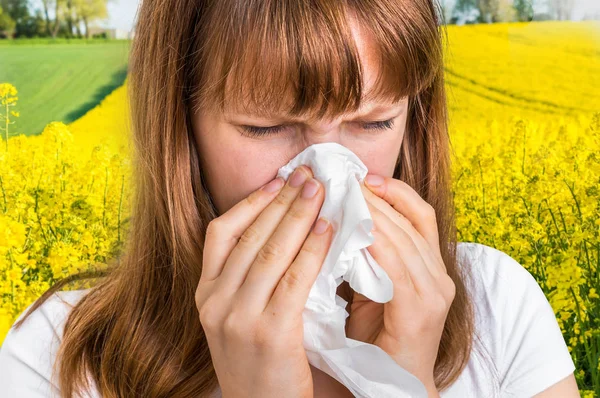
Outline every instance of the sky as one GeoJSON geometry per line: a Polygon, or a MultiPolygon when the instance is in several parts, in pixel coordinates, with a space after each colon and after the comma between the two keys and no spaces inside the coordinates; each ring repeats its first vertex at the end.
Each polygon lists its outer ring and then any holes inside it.
{"type": "MultiPolygon", "coordinates": [[[[94,25],[110,28],[115,28],[130,31],[133,27],[139,1],[137,0],[109,0],[108,8],[109,18],[103,21],[99,21],[94,25]]],[[[573,20],[579,20],[588,12],[600,12],[600,0],[575,0],[575,5],[573,11],[573,20]]],[[[41,4],[40,0],[33,0],[34,7],[39,7],[41,10],[41,4]]],[[[450,0],[445,0],[449,6],[454,1],[450,0]]]]}
{"type": "MultiPolygon", "coordinates": [[[[574,0],[573,14],[572,15],[573,20],[580,20],[587,14],[600,12],[600,0],[574,0]]],[[[534,8],[535,12],[545,12],[547,9],[546,4],[548,0],[533,0],[534,8]]],[[[437,0],[440,1],[444,1],[450,9],[456,1],[456,0],[437,0]]]]}
{"type": "Polygon", "coordinates": [[[573,11],[573,19],[579,20],[584,16],[586,12],[600,12],[600,0],[580,0],[577,1],[573,11]]]}
{"type": "Polygon", "coordinates": [[[133,27],[138,5],[138,0],[111,0],[108,5],[109,19],[102,23],[98,23],[99,26],[112,27],[124,30],[130,31],[133,27]]]}
{"type": "MultiPolygon", "coordinates": [[[[130,31],[133,27],[139,1],[137,0],[107,0],[108,2],[107,6],[109,17],[105,20],[99,20],[93,23],[94,26],[99,26],[109,28],[116,28],[128,31],[130,31]]],[[[43,10],[42,2],[39,0],[30,0],[31,7],[34,9],[38,9],[43,10]]],[[[54,14],[53,10],[49,10],[50,19],[54,19],[54,14]]]]}

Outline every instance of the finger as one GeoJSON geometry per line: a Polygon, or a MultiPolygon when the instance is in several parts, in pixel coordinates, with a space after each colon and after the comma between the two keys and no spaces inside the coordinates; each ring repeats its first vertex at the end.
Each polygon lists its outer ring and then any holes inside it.
{"type": "Polygon", "coordinates": [[[408,219],[402,214],[397,211],[387,202],[370,191],[366,186],[361,184],[361,188],[365,198],[369,204],[374,206],[388,217],[392,221],[406,232],[411,238],[422,256],[426,261],[429,267],[430,272],[436,277],[443,273],[447,272],[440,255],[434,246],[433,249],[430,245],[408,219]]]}
{"type": "Polygon", "coordinates": [[[239,238],[243,233],[255,220],[258,216],[269,204],[277,195],[285,182],[282,178],[276,178],[269,183],[264,185],[239,202],[226,212],[220,216],[212,220],[207,227],[204,244],[201,278],[201,281],[210,281],[214,280],[221,275],[224,264],[230,253],[237,243],[239,238]],[[268,192],[264,188],[268,186],[275,189],[273,192],[268,192]]]}
{"type": "Polygon", "coordinates": [[[326,223],[324,231],[316,229],[322,221],[318,220],[295,259],[279,282],[263,314],[275,317],[284,329],[287,325],[294,325],[302,315],[311,289],[320,271],[330,247],[334,230],[330,223],[326,223]]]}
{"type": "MultiPolygon", "coordinates": [[[[395,276],[401,262],[409,273],[415,289],[420,295],[424,296],[429,292],[435,291],[437,285],[425,261],[414,243],[408,234],[394,223],[384,214],[367,201],[373,219],[377,226],[375,232],[378,231],[385,236],[394,248],[393,252],[390,247],[384,248],[390,251],[393,257],[388,256],[382,257],[388,261],[387,265],[380,264],[388,273],[388,268],[395,276]]],[[[403,277],[402,272],[398,276],[403,277]]]]}
{"type": "Polygon", "coordinates": [[[398,212],[406,218],[425,240],[439,260],[436,264],[446,272],[446,268],[441,256],[437,221],[435,211],[432,206],[428,203],[409,185],[403,181],[392,178],[378,176],[383,179],[382,185],[375,186],[369,185],[366,178],[361,186],[364,192],[373,193],[375,197],[382,199],[398,212]]]}
{"type": "Polygon", "coordinates": [[[313,178],[305,183],[301,195],[299,195],[267,241],[259,251],[249,270],[246,278],[240,287],[236,297],[251,313],[263,312],[271,298],[278,284],[298,254],[307,237],[313,224],[317,217],[324,198],[324,190],[320,182],[313,178]],[[313,197],[305,196],[312,191],[313,197]]]}
{"type": "Polygon", "coordinates": [[[233,294],[239,290],[247,276],[252,264],[265,244],[276,229],[302,190],[304,181],[312,177],[312,172],[310,168],[305,166],[299,166],[294,172],[285,185],[277,195],[245,230],[240,232],[234,246],[225,261],[223,268],[222,275],[215,288],[227,295],[233,294]]]}
{"type": "MultiPolygon", "coordinates": [[[[386,233],[379,229],[372,230],[374,238],[374,242],[366,248],[375,260],[384,270],[393,282],[394,290],[399,289],[415,289],[413,278],[405,263],[400,256],[396,246],[390,239],[386,233]]],[[[368,299],[361,294],[354,292],[359,300],[368,299]]]]}
{"type": "Polygon", "coordinates": [[[411,186],[403,181],[389,177],[377,176],[384,179],[382,183],[376,186],[369,184],[365,178],[365,186],[373,193],[387,202],[397,211],[402,214],[411,222],[432,248],[437,248],[439,252],[439,237],[435,211],[430,204],[425,201],[411,186]]]}

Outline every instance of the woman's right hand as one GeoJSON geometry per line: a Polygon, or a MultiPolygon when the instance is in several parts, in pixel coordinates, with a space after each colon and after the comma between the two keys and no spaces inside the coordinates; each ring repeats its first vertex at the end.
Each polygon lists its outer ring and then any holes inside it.
{"type": "MultiPolygon", "coordinates": [[[[310,290],[316,279],[331,243],[332,227],[325,222],[326,231],[311,230],[324,199],[324,190],[308,166],[299,166],[284,185],[283,178],[275,179],[264,187],[276,185],[273,193],[260,188],[217,218],[211,221],[207,229],[204,247],[202,274],[195,295],[195,299],[223,397],[313,397],[313,381],[303,342],[303,312],[310,290]],[[313,190],[314,196],[304,197],[313,190]]],[[[318,221],[314,227],[323,226],[318,221]]]]}

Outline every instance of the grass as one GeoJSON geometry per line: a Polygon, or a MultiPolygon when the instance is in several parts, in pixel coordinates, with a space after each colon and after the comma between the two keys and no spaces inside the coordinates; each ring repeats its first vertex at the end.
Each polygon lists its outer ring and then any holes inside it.
{"type": "Polygon", "coordinates": [[[126,75],[130,42],[125,40],[82,40],[58,41],[53,44],[41,44],[40,39],[27,40],[0,41],[0,82],[9,82],[18,88],[19,105],[14,110],[20,112],[20,117],[12,119],[15,123],[10,130],[15,134],[38,135],[47,124],[53,121],[60,121],[67,123],[77,120],[94,107],[106,96],[124,83],[126,75]],[[19,42],[19,44],[10,44],[10,42],[19,42]],[[92,46],[86,43],[97,43],[92,46]]]}

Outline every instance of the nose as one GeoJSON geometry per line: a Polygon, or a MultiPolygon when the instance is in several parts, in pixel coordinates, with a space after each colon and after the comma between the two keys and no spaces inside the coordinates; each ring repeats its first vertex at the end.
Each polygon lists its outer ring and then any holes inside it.
{"type": "Polygon", "coordinates": [[[306,147],[315,144],[327,142],[335,142],[341,144],[341,134],[343,126],[341,122],[341,117],[333,120],[321,120],[314,122],[307,123],[305,126],[304,137],[306,147]]]}

